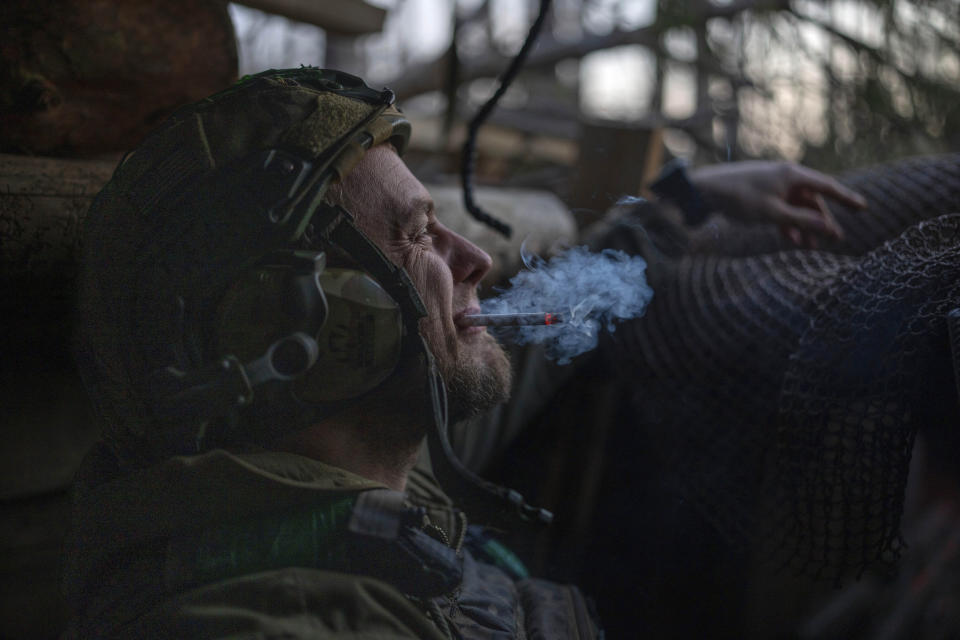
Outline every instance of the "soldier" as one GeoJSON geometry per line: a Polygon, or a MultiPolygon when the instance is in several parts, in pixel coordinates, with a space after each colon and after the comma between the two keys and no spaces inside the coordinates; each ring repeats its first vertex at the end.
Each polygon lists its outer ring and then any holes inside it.
{"type": "MultiPolygon", "coordinates": [[[[435,465],[448,451],[445,420],[474,414],[505,398],[511,385],[508,359],[484,328],[465,325],[463,316],[477,310],[476,286],[490,267],[490,256],[437,221],[428,193],[400,160],[411,130],[387,91],[372,91],[357,78],[334,71],[305,68],[257,74],[199,103],[181,109],[123,160],[87,215],[79,309],[80,367],[102,424],[102,441],[88,457],[78,477],[73,531],[68,544],[65,588],[75,611],[68,637],[175,637],[590,638],[599,632],[578,589],[530,579],[513,555],[471,524],[429,475],[413,468],[424,437],[431,432],[435,465]]],[[[502,496],[528,516],[540,517],[515,494],[462,473],[461,483],[478,494],[502,496]]]]}

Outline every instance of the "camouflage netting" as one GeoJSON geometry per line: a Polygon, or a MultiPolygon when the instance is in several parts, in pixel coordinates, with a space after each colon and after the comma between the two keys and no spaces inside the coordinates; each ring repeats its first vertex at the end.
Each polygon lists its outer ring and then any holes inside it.
{"type": "Polygon", "coordinates": [[[686,238],[638,211],[646,232],[619,234],[622,248],[641,250],[649,257],[655,296],[646,316],[619,329],[612,337],[613,360],[629,380],[638,421],[648,427],[674,477],[670,480],[684,498],[692,501],[731,543],[750,549],[759,541],[771,559],[796,571],[839,578],[897,558],[902,544],[899,527],[914,436],[932,419],[945,419],[960,427],[945,315],[960,304],[960,214],[960,185],[960,153],[866,170],[843,180],[868,197],[869,209],[858,213],[834,205],[834,212],[848,234],[846,240],[819,251],[787,250],[774,230],[748,230],[730,223],[712,221],[686,238]]]}

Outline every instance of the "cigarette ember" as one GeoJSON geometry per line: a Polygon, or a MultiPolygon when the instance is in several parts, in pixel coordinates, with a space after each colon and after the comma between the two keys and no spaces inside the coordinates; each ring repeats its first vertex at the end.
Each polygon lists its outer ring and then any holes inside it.
{"type": "Polygon", "coordinates": [[[562,314],[545,312],[534,312],[530,313],[476,314],[463,316],[463,323],[472,326],[514,326],[547,325],[559,324],[564,322],[562,314]]]}

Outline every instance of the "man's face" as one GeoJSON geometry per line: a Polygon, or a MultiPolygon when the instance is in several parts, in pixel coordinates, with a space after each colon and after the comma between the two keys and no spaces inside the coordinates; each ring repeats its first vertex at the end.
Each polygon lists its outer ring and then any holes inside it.
{"type": "Polygon", "coordinates": [[[432,200],[426,189],[412,174],[390,145],[379,145],[368,152],[343,182],[345,205],[356,217],[358,226],[393,262],[408,271],[428,311],[428,317],[421,320],[420,330],[434,356],[448,388],[452,419],[459,419],[483,410],[507,398],[510,386],[510,365],[506,354],[484,327],[467,326],[460,321],[465,314],[479,312],[477,286],[491,266],[491,258],[477,246],[447,228],[436,219],[432,200]]]}

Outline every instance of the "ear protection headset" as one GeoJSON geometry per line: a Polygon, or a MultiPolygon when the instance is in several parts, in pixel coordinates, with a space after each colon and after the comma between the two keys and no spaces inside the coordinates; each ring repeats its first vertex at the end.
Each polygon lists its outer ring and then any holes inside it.
{"type": "Polygon", "coordinates": [[[375,106],[331,151],[312,159],[290,149],[274,148],[255,152],[204,177],[177,206],[178,210],[203,211],[212,206],[231,214],[217,245],[227,258],[201,267],[177,265],[176,269],[202,271],[196,279],[198,291],[177,295],[178,333],[174,338],[175,364],[154,371],[147,383],[155,414],[163,425],[160,445],[168,453],[195,453],[245,438],[268,442],[288,432],[319,421],[353,403],[388,379],[402,362],[419,361],[426,374],[425,394],[436,425],[429,438],[435,474],[447,490],[473,502],[482,520],[496,521],[507,503],[525,519],[549,523],[551,513],[527,505],[519,494],[479,478],[457,460],[448,441],[445,389],[428,348],[418,331],[418,322],[427,312],[406,271],[392,263],[356,226],[349,212],[322,199],[332,179],[349,171],[388,126],[406,136],[410,126],[397,115],[384,114],[393,101],[392,91],[374,92],[352,75],[313,69],[322,75],[322,89],[375,106]],[[200,363],[184,354],[204,351],[189,344],[207,345],[200,363]],[[311,249],[302,249],[305,236],[311,249]]]}
{"type": "Polygon", "coordinates": [[[305,403],[315,405],[336,403],[358,397],[379,385],[393,372],[400,358],[404,327],[399,304],[366,272],[355,269],[326,267],[326,254],[322,252],[293,252],[282,254],[247,272],[230,287],[219,305],[215,329],[217,352],[235,354],[243,363],[270,352],[267,360],[274,369],[292,378],[294,395],[305,403]],[[285,340],[286,336],[295,336],[294,343],[304,345],[299,351],[285,340]],[[312,361],[320,361],[326,366],[313,366],[312,361]]]}

